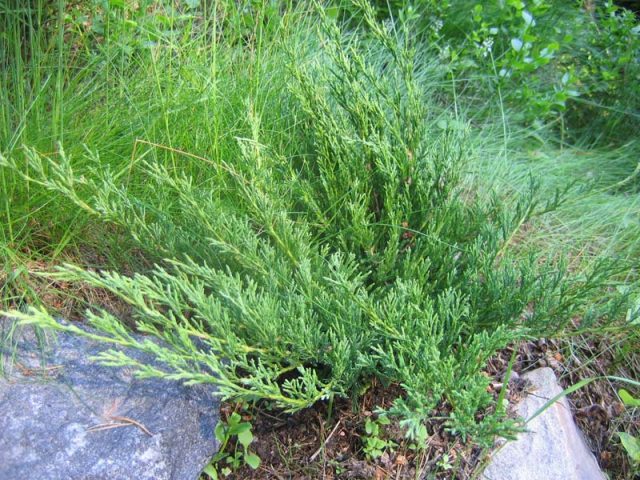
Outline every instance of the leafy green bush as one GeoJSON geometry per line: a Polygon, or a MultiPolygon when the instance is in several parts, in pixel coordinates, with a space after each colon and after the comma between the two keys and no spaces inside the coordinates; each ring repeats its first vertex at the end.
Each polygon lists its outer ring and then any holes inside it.
{"type": "Polygon", "coordinates": [[[237,471],[244,463],[253,469],[257,469],[261,461],[257,455],[249,450],[250,445],[254,440],[251,423],[242,421],[241,415],[234,411],[229,417],[227,422],[220,421],[216,427],[215,432],[216,438],[220,444],[219,450],[203,472],[209,475],[213,480],[217,480],[222,476],[226,477],[237,471]],[[235,437],[236,443],[233,452],[228,451],[232,437],[235,437]]]}
{"type": "MultiPolygon", "coordinates": [[[[166,204],[154,205],[128,188],[119,174],[74,175],[71,162],[62,149],[54,160],[27,149],[28,169],[18,168],[15,158],[0,158],[3,163],[31,182],[64,195],[91,214],[127,229],[145,250],[168,259],[148,274],[129,277],[113,272],[93,272],[69,265],[51,276],[85,282],[111,291],[133,306],[137,330],[165,340],[162,344],[135,339],[121,321],[104,311],[87,313],[88,320],[100,331],[92,338],[153,353],[166,369],[138,363],[115,348],[99,358],[108,365],[129,365],[140,375],[216,384],[222,396],[252,401],[263,400],[291,412],[334,397],[356,395],[374,377],[403,386],[405,394],[396,400],[389,413],[400,417],[410,436],[424,440],[427,432],[424,422],[443,401],[447,406],[449,431],[485,445],[511,425],[500,422],[504,410],[494,407],[483,370],[492,354],[512,341],[533,334],[551,335],[563,328],[575,313],[583,313],[583,325],[617,305],[604,300],[599,307],[585,312],[586,299],[608,278],[604,264],[577,278],[569,275],[563,259],[509,253],[521,226],[533,216],[556,208],[560,193],[542,203],[535,195],[535,183],[527,193],[510,201],[481,197],[461,181],[469,153],[466,128],[460,119],[443,120],[432,114],[419,74],[420,64],[408,30],[395,32],[377,22],[368,2],[358,3],[369,31],[367,36],[347,35],[322,14],[321,52],[313,56],[291,45],[291,98],[282,98],[295,118],[299,155],[285,157],[276,145],[262,144],[260,119],[248,104],[249,138],[239,138],[239,157],[233,161],[199,158],[213,174],[198,180],[155,162],[141,161],[151,187],[165,193],[166,204]]],[[[46,311],[33,309],[27,314],[11,314],[40,325],[87,334],[73,325],[61,325],[46,311]]]]}
{"type": "MultiPolygon", "coordinates": [[[[526,120],[548,119],[564,109],[567,98],[580,94],[575,87],[571,69],[556,62],[553,69],[547,68],[558,56],[559,52],[569,44],[573,37],[563,28],[569,23],[565,17],[575,15],[575,8],[545,0],[527,2],[520,0],[477,2],[473,0],[417,0],[393,2],[390,14],[420,34],[428,48],[434,48],[442,60],[456,77],[484,76],[493,80],[489,82],[489,89],[500,88],[505,100],[512,105],[516,104],[526,120]]],[[[380,6],[381,13],[386,10],[380,6]]],[[[476,80],[475,89],[479,86],[476,80]]]]}
{"type": "Polygon", "coordinates": [[[631,11],[620,8],[608,0],[597,7],[591,16],[576,18],[576,30],[580,33],[572,43],[565,61],[573,63],[577,87],[581,93],[579,101],[570,103],[567,115],[568,125],[575,130],[574,136],[586,135],[594,141],[621,142],[636,138],[640,122],[640,21],[631,11]]]}
{"type": "MultiPolygon", "coordinates": [[[[427,48],[434,48],[456,77],[483,76],[490,80],[485,87],[494,92],[499,88],[504,101],[522,114],[527,123],[554,120],[563,116],[565,130],[575,138],[586,135],[592,140],[602,139],[624,141],[634,137],[639,117],[640,53],[640,24],[632,12],[614,5],[612,1],[594,2],[556,2],[549,0],[495,0],[484,2],[472,0],[400,0],[393,2],[376,2],[380,16],[391,16],[423,35],[427,48]]],[[[477,91],[479,83],[473,78],[473,90],[477,91]]]]}

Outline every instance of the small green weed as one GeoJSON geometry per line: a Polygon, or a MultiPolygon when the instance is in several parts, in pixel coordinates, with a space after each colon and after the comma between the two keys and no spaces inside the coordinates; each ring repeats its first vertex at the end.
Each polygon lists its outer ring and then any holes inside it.
{"type": "Polygon", "coordinates": [[[444,453],[441,458],[437,461],[437,467],[441,469],[441,471],[447,472],[448,471],[452,470],[454,467],[448,454],[444,453]]]}
{"type": "Polygon", "coordinates": [[[634,436],[624,432],[618,432],[618,435],[622,444],[628,455],[633,465],[637,468],[640,466],[640,438],[634,436]]]}
{"type": "MultiPolygon", "coordinates": [[[[622,444],[635,468],[640,468],[640,438],[637,437],[625,432],[618,432],[618,435],[622,444]]],[[[637,399],[631,395],[626,389],[619,389],[618,394],[626,408],[640,408],[640,399],[637,399]]]]}
{"type": "Polygon", "coordinates": [[[367,418],[365,424],[365,429],[366,435],[364,438],[364,444],[363,446],[366,456],[371,459],[375,459],[381,457],[385,450],[397,447],[397,443],[383,438],[381,426],[390,424],[389,418],[385,416],[380,416],[374,420],[367,418]]]}
{"type": "Polygon", "coordinates": [[[234,411],[229,417],[226,423],[221,420],[216,427],[215,432],[216,439],[220,442],[220,447],[218,452],[214,457],[211,462],[204,470],[205,473],[215,480],[219,479],[219,475],[226,477],[230,475],[246,464],[254,470],[258,468],[261,461],[259,456],[249,450],[249,446],[254,440],[251,423],[242,421],[241,415],[234,411]],[[233,451],[229,451],[229,447],[234,439],[233,451]]]}

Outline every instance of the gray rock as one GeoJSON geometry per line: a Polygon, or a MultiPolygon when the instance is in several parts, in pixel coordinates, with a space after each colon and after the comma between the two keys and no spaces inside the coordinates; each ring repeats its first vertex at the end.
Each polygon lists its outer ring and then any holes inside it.
{"type": "MultiPolygon", "coordinates": [[[[4,329],[3,356],[5,378],[0,377],[0,480],[21,480],[42,479],[55,480],[196,479],[218,448],[213,431],[218,420],[219,403],[211,386],[185,387],[179,383],[155,379],[135,380],[127,369],[100,366],[88,359],[108,347],[81,337],[59,333],[56,341],[52,341],[52,334],[48,333],[49,340],[42,344],[30,329],[20,329],[9,343],[6,338],[7,329],[16,327],[10,321],[0,318],[0,334],[4,329]]],[[[137,351],[128,353],[140,361],[154,363],[152,359],[137,351]]]]}
{"type": "MultiPolygon", "coordinates": [[[[567,400],[564,397],[526,425],[527,432],[519,435],[517,440],[504,444],[501,449],[494,453],[488,466],[482,474],[482,478],[488,480],[560,480],[602,480],[606,478],[600,469],[593,455],[587,446],[581,433],[575,423],[567,400]]],[[[562,391],[551,368],[540,368],[522,376],[533,385],[530,392],[517,408],[518,413],[522,418],[527,419],[537,412],[546,402],[562,391]]]]}

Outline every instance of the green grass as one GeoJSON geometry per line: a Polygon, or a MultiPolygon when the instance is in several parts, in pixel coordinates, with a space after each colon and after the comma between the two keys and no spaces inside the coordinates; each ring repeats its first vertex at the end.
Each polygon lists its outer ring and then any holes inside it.
{"type": "Polygon", "coordinates": [[[492,125],[487,134],[480,134],[485,144],[482,151],[487,155],[477,161],[477,175],[489,178],[494,189],[522,189],[528,184],[530,175],[539,181],[546,195],[569,184],[574,184],[562,206],[545,219],[543,228],[539,232],[548,246],[564,246],[579,250],[588,246],[594,255],[618,255],[630,260],[637,258],[640,252],[638,215],[640,206],[637,165],[640,146],[636,141],[621,147],[607,147],[587,148],[562,143],[546,130],[536,132],[525,129],[518,129],[502,141],[501,125],[492,125]],[[491,170],[491,177],[485,174],[491,170]]]}
{"type": "MultiPolygon", "coordinates": [[[[10,68],[2,68],[2,84],[9,87],[0,91],[0,143],[4,156],[18,155],[23,144],[45,153],[56,151],[56,141],[62,141],[78,174],[91,167],[84,152],[85,146],[100,154],[100,164],[127,177],[131,188],[145,188],[136,166],[140,159],[155,159],[196,178],[209,175],[201,160],[171,152],[172,148],[210,159],[234,159],[239,153],[237,138],[250,138],[249,110],[260,118],[265,143],[287,155],[296,154],[296,121],[286,103],[287,65],[282,46],[305,34],[305,16],[299,11],[261,26],[248,45],[233,45],[220,33],[216,42],[203,44],[198,35],[164,40],[157,49],[172,55],[159,55],[145,49],[128,56],[119,43],[101,45],[97,51],[86,52],[87,34],[77,36],[75,51],[73,41],[64,41],[63,24],[54,20],[64,4],[37,3],[27,16],[22,8],[6,8],[2,56],[10,68]],[[36,28],[47,14],[52,16],[50,29],[36,28]],[[164,147],[159,149],[135,140],[148,141],[164,147]],[[21,40],[25,21],[27,42],[21,40]]],[[[592,191],[576,193],[564,208],[564,215],[556,216],[559,242],[566,238],[597,242],[610,251],[622,251],[634,256],[637,246],[637,200],[632,188],[621,191],[612,187],[632,173],[638,147],[587,149],[564,147],[545,132],[537,134],[521,128],[506,140],[508,151],[504,151],[499,111],[489,133],[482,124],[471,132],[481,144],[476,160],[480,170],[487,170],[509,188],[526,184],[530,172],[551,188],[572,180],[594,185],[592,191]]],[[[2,169],[2,253],[6,265],[17,265],[40,254],[55,261],[62,252],[76,250],[84,243],[100,249],[104,235],[94,232],[103,228],[67,202],[45,190],[27,184],[14,172],[2,169]]],[[[450,94],[452,87],[431,66],[422,72],[424,82],[434,92],[450,94]]],[[[494,110],[500,105],[497,97],[488,103],[494,110]]],[[[166,200],[151,196],[149,201],[160,205],[166,200]]],[[[485,114],[465,112],[467,119],[485,114]]],[[[66,31],[74,31],[67,23],[66,31]]]]}
{"type": "MultiPolygon", "coordinates": [[[[137,47],[133,53],[126,53],[114,27],[116,41],[93,45],[87,34],[71,35],[73,24],[57,22],[58,10],[43,2],[35,2],[36,8],[7,8],[3,18],[6,41],[1,44],[7,67],[2,70],[0,107],[0,142],[2,155],[21,159],[24,144],[55,157],[59,141],[71,159],[73,170],[80,174],[96,166],[113,171],[118,178],[126,178],[127,187],[133,191],[144,191],[148,182],[137,166],[142,159],[156,161],[168,167],[172,174],[183,173],[207,180],[213,173],[199,156],[216,161],[239,156],[238,139],[251,136],[248,114],[259,116],[268,142],[285,152],[295,150],[294,121],[282,94],[286,86],[285,52],[277,47],[286,38],[293,42],[297,31],[303,31],[306,20],[297,12],[272,19],[257,30],[237,38],[228,46],[229,39],[218,31],[215,42],[198,33],[182,38],[163,38],[152,48],[137,47]],[[99,153],[100,159],[86,155],[86,149],[99,153]],[[177,150],[188,152],[191,156],[180,155],[177,150]]],[[[2,169],[0,195],[2,227],[0,231],[0,254],[9,277],[15,277],[16,269],[37,259],[55,263],[65,253],[82,257],[82,249],[106,251],[119,264],[135,260],[127,256],[127,242],[122,237],[57,195],[24,181],[17,172],[2,169]]],[[[147,192],[149,202],[155,205],[170,204],[161,192],[147,192]]],[[[156,19],[147,19],[147,26],[155,25],[156,19]]],[[[19,171],[26,173],[26,164],[22,163],[19,171]]]]}
{"type": "MultiPolygon", "coordinates": [[[[516,326],[507,279],[493,278],[486,264],[464,279],[495,280],[494,290],[466,287],[445,274],[456,269],[452,245],[471,249],[475,239],[488,251],[524,267],[532,250],[537,259],[569,254],[570,273],[578,283],[602,259],[617,259],[617,273],[575,300],[574,309],[558,310],[563,318],[541,312],[540,328],[525,335],[571,334],[548,328],[552,319],[558,326],[623,289],[638,298],[637,262],[640,251],[640,195],[635,171],[640,143],[633,140],[622,146],[590,145],[596,132],[583,132],[584,142],[564,134],[561,123],[535,127],[519,123],[520,111],[504,104],[502,90],[486,93],[493,79],[482,75],[453,79],[429,48],[418,48],[414,69],[407,75],[405,49],[390,47],[400,30],[376,43],[355,27],[333,43],[317,35],[318,16],[310,5],[273,7],[273,2],[254,2],[248,14],[233,2],[203,2],[203,10],[173,12],[158,1],[152,11],[74,9],[60,1],[0,6],[0,144],[0,187],[0,305],[19,308],[49,301],[48,294],[71,297],[58,283],[71,277],[117,293],[136,308],[142,325],[159,335],[183,327],[158,319],[158,310],[139,299],[146,295],[173,307],[163,288],[181,297],[200,293],[198,275],[223,289],[236,309],[253,308],[264,325],[230,307],[223,312],[249,333],[228,337],[215,326],[214,345],[252,374],[249,387],[223,365],[213,365],[226,379],[225,394],[242,399],[268,398],[291,411],[332,396],[353,395],[378,370],[386,380],[404,382],[409,398],[394,407],[416,437],[427,411],[442,399],[461,405],[449,427],[459,435],[482,433],[484,441],[503,427],[488,421],[484,431],[471,420],[482,404],[480,369],[463,354],[447,356],[445,350],[476,349],[482,359],[521,333],[494,340],[483,337],[486,327],[516,326]],[[409,315],[400,299],[422,314],[454,299],[443,294],[449,288],[468,299],[478,318],[449,331],[432,315],[441,342],[419,359],[393,342],[406,343],[396,329],[409,315]],[[441,178],[461,181],[453,196],[442,185],[416,192],[416,199],[394,191],[393,168],[406,168],[424,136],[441,178]],[[63,262],[119,272],[150,274],[150,283],[130,284],[122,277],[97,278],[72,268],[57,276],[37,275],[63,262]],[[562,205],[541,216],[523,215],[532,177],[542,204],[570,185],[562,205]],[[413,240],[427,246],[413,258],[418,266],[403,264],[393,239],[413,240]],[[261,297],[233,275],[212,270],[217,265],[248,275],[272,296],[261,297]],[[373,218],[363,206],[372,192],[382,192],[389,199],[373,218]],[[438,148],[464,151],[464,162],[448,164],[433,152],[438,148]],[[302,370],[297,379],[276,390],[272,379],[296,367],[302,370]],[[150,263],[176,258],[177,271],[150,273],[150,263]],[[424,304],[409,287],[390,287],[398,279],[419,283],[420,298],[438,298],[424,304]],[[83,13],[105,22],[104,34],[83,25],[83,13]],[[428,259],[439,269],[427,282],[419,263],[428,259]],[[288,263],[314,266],[302,280],[288,263]],[[374,318],[371,335],[362,335],[362,315],[374,318]],[[494,244],[484,229],[504,227],[494,244]],[[294,293],[304,310],[280,301],[294,293]],[[442,375],[424,375],[426,358],[442,375]],[[355,259],[328,257],[327,252],[351,252],[355,259]],[[374,163],[385,174],[362,176],[374,163]],[[282,276],[278,281],[264,282],[264,271],[282,276]],[[401,323],[374,322],[384,313],[401,323]],[[318,344],[337,346],[319,355],[318,344]],[[384,81],[361,79],[372,71],[384,81]],[[185,278],[193,282],[194,291],[184,290],[185,278]],[[262,364],[246,352],[260,351],[262,364]],[[498,309],[505,318],[487,320],[498,309]],[[275,305],[287,318],[276,320],[275,305]],[[184,260],[187,255],[199,262],[197,267],[184,260]],[[303,295],[316,292],[315,304],[303,295]],[[457,333],[470,342],[458,345],[457,333]],[[339,158],[337,174],[329,166],[339,158]],[[433,388],[433,399],[420,393],[433,388]]],[[[637,331],[608,319],[593,321],[587,336],[567,343],[568,348],[616,332],[610,347],[623,374],[637,377],[637,331]]],[[[168,352],[158,351],[183,378],[207,382],[188,355],[177,360],[168,352]]],[[[110,316],[96,322],[117,341],[130,342],[110,316]]],[[[403,172],[406,184],[417,188],[418,174],[403,172]]],[[[195,312],[211,307],[203,297],[195,312]]]]}

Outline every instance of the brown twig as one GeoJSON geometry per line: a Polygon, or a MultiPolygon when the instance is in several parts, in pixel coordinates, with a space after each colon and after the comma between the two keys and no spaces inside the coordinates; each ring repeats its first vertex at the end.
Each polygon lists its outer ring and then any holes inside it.
{"type": "Polygon", "coordinates": [[[309,462],[313,462],[321,452],[326,446],[338,428],[341,422],[339,420],[323,443],[314,454],[310,457],[309,462]]]}

